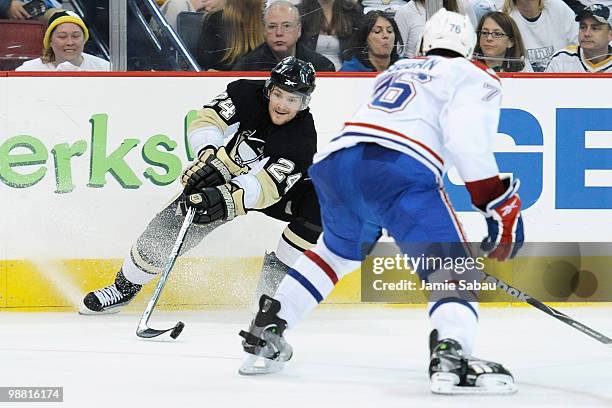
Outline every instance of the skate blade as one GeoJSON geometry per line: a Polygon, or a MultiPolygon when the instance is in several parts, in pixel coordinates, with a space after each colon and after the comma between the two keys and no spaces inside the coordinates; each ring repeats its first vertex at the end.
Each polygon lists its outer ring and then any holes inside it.
{"type": "Polygon", "coordinates": [[[115,314],[119,313],[122,309],[122,307],[107,308],[102,310],[103,311],[95,311],[91,310],[84,306],[82,306],[82,307],[78,312],[79,315],[108,315],[115,314]]]}
{"type": "Polygon", "coordinates": [[[268,374],[278,372],[282,370],[284,366],[285,362],[281,361],[276,361],[272,360],[259,356],[249,354],[245,359],[243,363],[239,369],[239,374],[244,375],[255,375],[268,374]]]}
{"type": "Polygon", "coordinates": [[[459,377],[451,373],[436,373],[431,378],[431,392],[435,394],[446,395],[508,395],[516,393],[518,390],[511,376],[501,374],[493,374],[481,375],[477,381],[476,386],[459,386],[459,377]]]}

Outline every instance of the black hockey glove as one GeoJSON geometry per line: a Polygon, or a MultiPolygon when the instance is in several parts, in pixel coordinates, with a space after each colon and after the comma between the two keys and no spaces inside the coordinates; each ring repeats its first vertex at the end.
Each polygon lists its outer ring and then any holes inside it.
{"type": "Polygon", "coordinates": [[[220,220],[229,221],[239,215],[243,215],[247,212],[244,207],[243,197],[244,193],[243,189],[231,183],[228,183],[217,187],[207,187],[194,194],[186,195],[185,201],[181,203],[181,208],[184,215],[186,214],[187,208],[194,207],[196,211],[193,222],[196,224],[205,224],[220,220]]]}
{"type": "Polygon", "coordinates": [[[208,187],[220,186],[228,182],[235,176],[247,172],[248,168],[239,166],[228,156],[224,147],[220,147],[218,150],[211,146],[201,150],[199,156],[182,174],[181,181],[184,187],[184,193],[188,195],[208,187]]]}

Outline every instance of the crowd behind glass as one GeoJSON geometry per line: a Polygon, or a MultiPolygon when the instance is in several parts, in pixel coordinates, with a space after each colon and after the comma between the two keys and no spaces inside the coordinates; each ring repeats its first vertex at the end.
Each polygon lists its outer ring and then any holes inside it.
{"type": "MultiPolygon", "coordinates": [[[[267,0],[158,0],[156,4],[170,26],[181,36],[180,20],[187,13],[196,19],[197,36],[191,42],[190,52],[203,71],[268,71],[286,56],[292,55],[312,63],[317,71],[372,72],[383,71],[400,58],[412,58],[420,55],[420,40],[426,19],[426,0],[267,0]]],[[[611,0],[443,0],[444,7],[468,16],[479,38],[473,58],[498,72],[568,72],[591,73],[612,72],[612,33],[611,0]]],[[[39,20],[45,25],[41,56],[20,64],[17,70],[34,71],[72,70],[93,71],[111,70],[105,56],[88,50],[89,26],[99,23],[99,17],[84,18],[71,10],[71,3],[54,0],[0,0],[0,21],[39,20]],[[32,4],[44,4],[38,11],[32,4]]],[[[158,69],[145,63],[131,69],[152,70],[158,69]]],[[[134,49],[140,45],[135,41],[130,43],[134,49]]]]}

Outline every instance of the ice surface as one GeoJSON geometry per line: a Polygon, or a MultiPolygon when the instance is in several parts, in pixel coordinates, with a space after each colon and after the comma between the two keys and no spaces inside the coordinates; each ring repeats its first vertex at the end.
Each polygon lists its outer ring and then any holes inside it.
{"type": "MultiPolygon", "coordinates": [[[[511,396],[438,396],[430,394],[427,373],[427,339],[430,328],[423,308],[360,308],[344,309],[325,307],[316,311],[286,336],[296,352],[284,372],[262,377],[244,377],[236,374],[243,357],[238,330],[247,328],[251,315],[241,311],[155,312],[149,326],[157,328],[172,327],[179,319],[187,323],[183,334],[175,341],[165,335],[154,340],[141,340],[134,334],[140,315],[84,316],[66,313],[0,313],[0,386],[64,386],[64,403],[44,403],[41,407],[83,408],[104,407],[216,407],[349,407],[353,408],[428,407],[612,407],[612,350],[581,333],[532,308],[482,308],[479,336],[475,352],[476,356],[502,362],[514,373],[520,392],[511,396]]],[[[580,307],[561,310],[608,335],[612,335],[611,307],[580,307]]],[[[0,403],[1,407],[27,407],[31,404],[0,403]]]]}

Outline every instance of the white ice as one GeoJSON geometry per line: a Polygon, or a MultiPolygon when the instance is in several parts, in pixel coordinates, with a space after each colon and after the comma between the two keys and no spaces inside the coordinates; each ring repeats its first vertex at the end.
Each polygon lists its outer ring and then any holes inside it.
{"type": "MultiPolygon", "coordinates": [[[[322,307],[286,335],[295,350],[294,358],[282,373],[259,377],[242,377],[237,372],[243,356],[237,331],[248,328],[250,313],[237,311],[155,312],[149,324],[156,328],[171,327],[178,319],[187,323],[184,332],[176,341],[165,335],[154,340],[141,340],[134,335],[139,315],[87,316],[65,313],[1,313],[0,318],[0,386],[64,386],[64,402],[34,405],[38,407],[118,408],[123,407],[238,407],[242,408],[339,407],[363,408],[486,407],[612,407],[612,350],[581,333],[532,308],[482,308],[479,335],[475,353],[479,357],[502,362],[514,373],[520,392],[511,396],[437,396],[430,393],[427,372],[427,339],[430,328],[423,308],[340,308],[322,307]]],[[[611,307],[580,307],[560,309],[586,324],[612,336],[611,307]]],[[[0,407],[26,407],[32,404],[0,403],[0,407]]]]}

